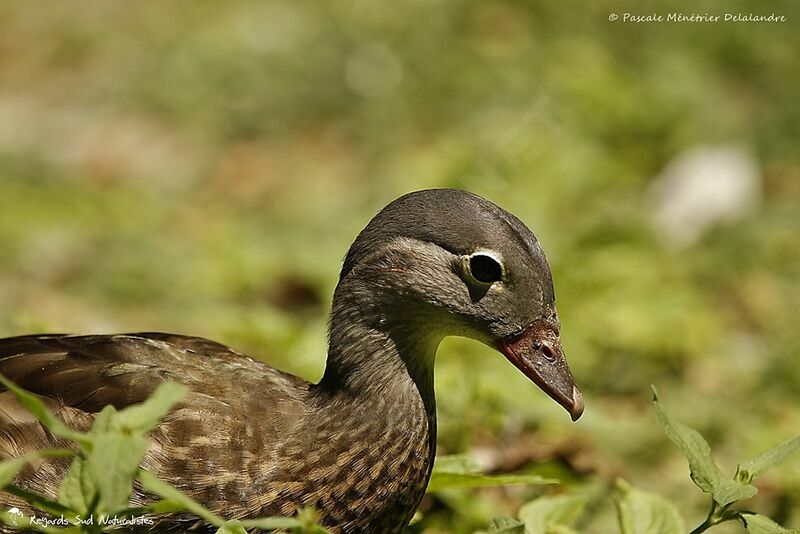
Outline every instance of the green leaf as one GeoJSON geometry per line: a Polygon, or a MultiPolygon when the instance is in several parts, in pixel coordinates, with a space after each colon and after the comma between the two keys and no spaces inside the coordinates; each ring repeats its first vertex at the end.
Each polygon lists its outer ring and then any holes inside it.
{"type": "Polygon", "coordinates": [[[560,496],[549,496],[541,497],[526,504],[520,509],[519,518],[524,523],[527,534],[552,534],[561,527],[570,527],[580,517],[586,505],[586,498],[581,495],[562,495],[560,496]]]}
{"type": "Polygon", "coordinates": [[[748,531],[755,534],[800,534],[800,530],[794,529],[789,529],[785,528],[763,515],[747,513],[743,513],[742,516],[748,531]]]}
{"type": "Polygon", "coordinates": [[[312,507],[303,507],[298,509],[295,517],[299,524],[299,528],[294,529],[298,532],[305,534],[328,534],[327,530],[316,523],[318,512],[312,507]]]}
{"type": "Polygon", "coordinates": [[[162,499],[150,504],[145,507],[145,511],[154,514],[163,514],[176,513],[186,511],[186,507],[182,503],[167,499],[162,499]]]}
{"type": "Polygon", "coordinates": [[[11,483],[16,476],[26,463],[36,459],[48,457],[62,457],[75,455],[74,451],[66,449],[46,449],[24,455],[20,457],[7,460],[0,462],[0,489],[4,488],[11,483]]]}
{"type": "Polygon", "coordinates": [[[467,455],[447,455],[437,457],[427,490],[429,492],[435,492],[440,490],[488,487],[523,484],[554,484],[559,482],[553,479],[546,479],[538,475],[521,474],[501,475],[488,475],[480,473],[480,465],[477,460],[467,455]]]}
{"type": "Polygon", "coordinates": [[[112,430],[113,421],[118,412],[113,405],[106,405],[96,416],[89,433],[90,435],[94,434],[98,434],[103,432],[107,432],[112,430]]]}
{"type": "Polygon", "coordinates": [[[759,491],[754,486],[747,484],[742,484],[730,478],[726,477],[714,462],[709,445],[699,432],[675,420],[666,413],[659,401],[655,388],[653,388],[653,398],[657,419],[669,439],[678,445],[688,460],[690,468],[691,478],[698,487],[705,492],[711,494],[715,502],[722,506],[754,496],[759,491]]]}
{"type": "Polygon", "coordinates": [[[181,492],[169,484],[160,480],[153,474],[149,471],[140,469],[138,473],[138,478],[144,489],[161,497],[173,507],[172,511],[177,511],[173,508],[177,505],[206,521],[218,527],[222,527],[226,521],[181,492]]]}
{"type": "Polygon", "coordinates": [[[148,433],[155,427],[159,420],[169,412],[175,404],[184,399],[190,389],[186,385],[173,382],[164,382],[142,403],[119,411],[114,419],[114,424],[124,429],[140,433],[148,433]]]}
{"type": "Polygon", "coordinates": [[[0,465],[0,488],[3,488],[13,481],[20,470],[24,467],[28,460],[28,457],[20,457],[4,461],[0,465]]]}
{"type": "Polygon", "coordinates": [[[481,469],[480,463],[475,458],[468,455],[444,455],[435,457],[433,473],[464,474],[480,473],[481,469]]]}
{"type": "Polygon", "coordinates": [[[427,492],[435,492],[443,490],[505,486],[512,485],[536,485],[557,484],[559,480],[544,478],[538,475],[525,474],[509,475],[456,474],[440,473],[433,473],[429,482],[427,492]]]}
{"type": "Polygon", "coordinates": [[[740,466],[737,475],[737,479],[743,482],[748,483],[768,470],[779,465],[785,461],[787,457],[796,451],[800,446],[800,435],[788,440],[780,445],[765,452],[746,462],[740,466]]]}
{"type": "Polygon", "coordinates": [[[91,484],[91,480],[85,471],[83,458],[78,456],[72,462],[66,475],[59,488],[58,502],[80,514],[88,514],[90,503],[94,500],[96,493],[96,488],[91,484]]]}
{"type": "Polygon", "coordinates": [[[734,502],[748,499],[754,496],[758,493],[758,488],[752,485],[740,483],[727,477],[722,477],[717,488],[712,495],[714,501],[723,507],[734,502]]]}
{"type": "Polygon", "coordinates": [[[424,516],[420,510],[416,510],[413,516],[409,522],[409,526],[412,526],[418,523],[423,520],[424,516]]]}
{"type": "Polygon", "coordinates": [[[56,435],[76,442],[83,446],[92,446],[85,434],[75,431],[66,426],[63,422],[50,411],[42,400],[37,396],[24,390],[0,374],[0,383],[16,396],[20,404],[33,414],[46,428],[56,435]]]}
{"type": "Polygon", "coordinates": [[[105,432],[93,436],[94,447],[87,457],[85,467],[99,496],[98,509],[99,514],[112,514],[121,509],[127,508],[129,504],[133,481],[138,471],[139,464],[149,446],[149,442],[145,437],[138,435],[126,435],[115,432],[105,432]]]}
{"type": "Polygon", "coordinates": [[[488,533],[517,534],[525,534],[525,529],[524,524],[512,518],[506,517],[496,517],[489,523],[488,533]]]}
{"type": "Polygon", "coordinates": [[[81,456],[77,456],[73,461],[59,489],[58,503],[68,507],[74,511],[86,515],[94,513],[99,501],[98,489],[94,477],[87,466],[87,459],[81,456]]]}
{"type": "Polygon", "coordinates": [[[652,533],[665,534],[685,534],[686,531],[683,520],[675,506],[661,496],[634,488],[623,480],[618,480],[615,501],[620,527],[622,534],[648,534],[652,533]]]}
{"type": "Polygon", "coordinates": [[[248,534],[244,527],[237,521],[229,521],[221,526],[216,532],[216,534],[248,534]]]}

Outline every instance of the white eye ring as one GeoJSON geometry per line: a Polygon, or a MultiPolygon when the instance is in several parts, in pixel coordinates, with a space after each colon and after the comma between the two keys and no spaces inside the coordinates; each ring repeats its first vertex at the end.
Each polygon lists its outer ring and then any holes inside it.
{"type": "Polygon", "coordinates": [[[488,285],[503,280],[504,272],[504,268],[501,260],[496,254],[488,251],[477,251],[466,258],[465,264],[466,270],[470,277],[478,283],[488,285]]]}

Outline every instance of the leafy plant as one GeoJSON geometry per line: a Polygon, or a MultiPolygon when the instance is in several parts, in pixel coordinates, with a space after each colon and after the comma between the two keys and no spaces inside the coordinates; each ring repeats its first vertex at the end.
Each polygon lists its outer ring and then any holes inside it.
{"type": "Polygon", "coordinates": [[[751,512],[735,510],[731,506],[737,502],[751,498],[759,492],[751,483],[754,479],[769,469],[778,465],[800,446],[800,435],[738,466],[733,477],[726,476],[716,464],[711,454],[710,446],[699,432],[673,419],[662,407],[655,389],[653,387],[653,400],[658,421],[669,439],[679,446],[689,462],[691,479],[702,491],[711,495],[712,499],[710,509],[705,521],[691,532],[694,534],[704,532],[713,526],[727,521],[740,520],[749,531],[772,534],[784,534],[792,531],[781,527],[769,519],[751,512]]]}
{"type": "Polygon", "coordinates": [[[212,512],[146,470],[140,469],[139,465],[149,446],[147,435],[175,404],[183,399],[189,390],[186,386],[174,383],[162,383],[145,402],[118,411],[112,406],[106,406],[96,417],[90,430],[84,433],[70,429],[50,411],[42,400],[0,375],[0,381],[51,433],[75,442],[76,449],[49,449],[32,453],[0,463],[0,489],[18,497],[33,507],[63,519],[67,525],[62,527],[30,521],[21,523],[18,511],[0,511],[0,521],[11,527],[48,533],[95,534],[112,529],[135,517],[181,512],[189,512],[206,522],[218,527],[218,534],[244,534],[249,527],[265,530],[286,529],[309,534],[327,532],[315,523],[313,510],[302,510],[294,517],[277,517],[229,521],[212,512]],[[13,484],[13,480],[26,463],[41,458],[75,456],[59,489],[57,501],[32,493],[13,484]],[[129,505],[135,479],[146,490],[162,498],[146,506],[134,508],[129,505]]]}
{"type": "MultiPolygon", "coordinates": [[[[734,505],[757,494],[759,490],[751,483],[755,478],[784,461],[800,447],[800,435],[739,465],[732,477],[726,476],[714,461],[709,444],[700,433],[672,418],[662,406],[654,389],[654,405],[657,419],[668,438],[677,444],[688,460],[691,478],[697,487],[711,496],[710,510],[704,522],[689,533],[699,534],[721,523],[738,520],[750,532],[760,534],[800,534],[800,531],[785,528],[767,517],[750,511],[734,509],[734,505]]],[[[676,506],[662,496],[635,488],[624,480],[618,480],[613,491],[620,534],[682,534],[686,532],[684,521],[676,506]]],[[[574,525],[581,518],[590,499],[586,494],[576,493],[541,497],[526,504],[519,510],[518,519],[502,517],[493,520],[487,531],[520,534],[575,534],[574,525]]]]}

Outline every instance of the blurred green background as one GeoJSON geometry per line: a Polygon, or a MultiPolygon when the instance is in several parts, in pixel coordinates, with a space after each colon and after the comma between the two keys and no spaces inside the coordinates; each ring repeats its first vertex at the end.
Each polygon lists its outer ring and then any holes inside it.
{"type": "MultiPolygon", "coordinates": [[[[423,0],[393,3],[272,0],[260,2],[1,2],[0,17],[0,336],[49,331],[90,332],[164,330],[205,336],[235,346],[313,381],[324,366],[326,316],[341,259],[352,239],[378,209],[404,192],[427,187],[462,187],[487,197],[525,220],[541,240],[553,267],[566,352],[587,401],[587,413],[577,424],[498,355],[472,341],[448,339],[436,362],[441,453],[472,453],[491,471],[533,470],[563,479],[562,488],[455,491],[426,499],[417,532],[470,532],[539,493],[594,487],[601,498],[580,525],[585,532],[612,533],[613,508],[603,488],[617,477],[675,500],[692,527],[703,520],[708,500],[691,486],[685,460],[656,427],[648,386],[656,384],[669,411],[708,436],[724,471],[800,430],[800,152],[799,3],[725,2],[595,3],[423,0]],[[610,13],[779,13],[786,23],[629,23],[609,20],[610,13]]],[[[800,458],[760,481],[761,492],[750,506],[789,526],[800,527],[800,458]]]]}

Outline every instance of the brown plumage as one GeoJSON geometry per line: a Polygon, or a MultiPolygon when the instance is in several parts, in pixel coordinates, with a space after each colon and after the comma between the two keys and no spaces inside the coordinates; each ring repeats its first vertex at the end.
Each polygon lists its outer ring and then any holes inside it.
{"type": "MultiPolygon", "coordinates": [[[[396,533],[407,525],[425,491],[435,455],[436,421],[433,388],[433,361],[439,341],[446,335],[468,335],[495,347],[577,418],[584,407],[561,353],[549,268],[533,235],[518,219],[480,197],[459,191],[439,190],[411,193],[389,205],[361,233],[348,254],[334,297],[326,372],[319,384],[311,384],[206,339],[161,333],[86,336],[40,335],[0,339],[0,373],[40,396],[69,426],[85,430],[103,407],[112,403],[117,409],[145,400],[160,382],[170,380],[187,384],[192,392],[151,433],[152,444],[141,465],[227,519],[291,514],[301,505],[319,509],[322,523],[336,533],[396,533]]],[[[0,458],[5,459],[46,447],[64,445],[18,405],[11,392],[0,392],[0,458]]],[[[25,469],[15,482],[22,487],[54,498],[68,465],[68,459],[41,461],[25,469]]],[[[208,529],[188,515],[165,516],[153,529],[160,532],[208,529]]],[[[26,508],[18,499],[0,493],[0,506],[26,508]]],[[[152,497],[135,488],[133,505],[145,503],[152,497]]]]}

